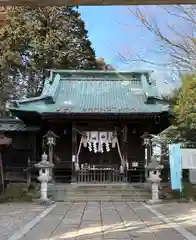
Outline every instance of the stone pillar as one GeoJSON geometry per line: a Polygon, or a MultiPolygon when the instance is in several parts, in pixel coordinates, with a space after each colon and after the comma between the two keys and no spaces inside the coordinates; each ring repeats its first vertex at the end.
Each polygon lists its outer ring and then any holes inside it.
{"type": "Polygon", "coordinates": [[[151,204],[159,203],[162,201],[159,198],[159,184],[161,180],[160,175],[160,174],[159,170],[152,170],[154,171],[150,171],[150,178],[149,176],[148,180],[151,184],[152,194],[152,199],[147,202],[151,204]]]}
{"type": "Polygon", "coordinates": [[[47,182],[45,181],[41,181],[41,195],[40,199],[43,201],[48,201],[47,193],[48,189],[47,182]]]}
{"type": "Polygon", "coordinates": [[[164,167],[161,163],[161,144],[160,140],[156,135],[155,137],[151,139],[152,145],[152,154],[150,163],[148,164],[147,168],[149,171],[149,178],[147,179],[152,185],[151,184],[152,190],[152,199],[148,202],[152,204],[161,202],[161,200],[159,198],[159,189],[160,183],[162,179],[160,177],[161,172],[160,172],[164,167]]]}
{"type": "Polygon", "coordinates": [[[41,184],[40,193],[40,198],[39,200],[40,204],[50,204],[52,203],[50,199],[49,200],[47,195],[48,189],[48,183],[51,179],[50,173],[50,169],[52,169],[54,165],[54,164],[47,161],[48,157],[45,153],[42,156],[42,161],[38,162],[40,163],[35,164],[35,167],[39,169],[39,175],[37,179],[39,180],[41,184]]]}
{"type": "Polygon", "coordinates": [[[156,182],[152,182],[152,201],[155,202],[159,201],[159,184],[156,182]]]}

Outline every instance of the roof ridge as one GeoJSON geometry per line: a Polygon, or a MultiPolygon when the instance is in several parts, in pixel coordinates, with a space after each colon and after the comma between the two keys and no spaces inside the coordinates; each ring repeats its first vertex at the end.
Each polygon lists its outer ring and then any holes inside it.
{"type": "Polygon", "coordinates": [[[83,73],[88,74],[96,73],[99,74],[103,74],[103,73],[107,75],[112,74],[126,74],[124,75],[129,74],[138,73],[142,74],[147,73],[151,73],[154,71],[152,70],[134,70],[130,71],[110,70],[82,70],[84,69],[80,70],[75,70],[71,69],[73,70],[65,69],[49,69],[47,70],[53,73],[60,73],[58,74],[65,73],[70,74],[72,73],[79,74],[83,73]]]}
{"type": "MultiPolygon", "coordinates": [[[[46,99],[48,97],[44,96],[37,96],[39,97],[34,97],[28,98],[21,100],[12,100],[10,101],[10,105],[12,105],[16,107],[19,107],[20,103],[28,103],[37,101],[46,99]]],[[[11,106],[8,108],[10,109],[13,107],[11,106]]]]}
{"type": "Polygon", "coordinates": [[[126,79],[112,78],[103,78],[99,77],[101,78],[95,77],[97,78],[83,77],[61,77],[61,80],[77,81],[121,81],[140,82],[141,80],[136,78],[134,79],[128,78],[130,79],[126,79]]]}
{"type": "Polygon", "coordinates": [[[51,83],[49,89],[48,87],[48,91],[45,96],[51,98],[55,103],[56,99],[57,95],[58,95],[58,91],[60,86],[60,81],[61,79],[60,74],[56,74],[53,79],[53,82],[51,83]]]}

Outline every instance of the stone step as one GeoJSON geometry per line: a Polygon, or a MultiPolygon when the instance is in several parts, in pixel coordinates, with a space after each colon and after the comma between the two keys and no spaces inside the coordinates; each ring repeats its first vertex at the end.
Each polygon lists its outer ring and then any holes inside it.
{"type": "Polygon", "coordinates": [[[113,189],[107,190],[109,189],[105,190],[107,189],[104,190],[100,189],[91,189],[93,190],[89,189],[51,189],[52,192],[52,190],[55,191],[60,191],[66,193],[76,193],[87,194],[92,192],[93,193],[98,193],[96,194],[102,193],[107,194],[124,193],[128,193],[132,194],[137,193],[150,193],[151,191],[144,190],[140,191],[141,190],[124,189],[120,190],[121,189],[115,190],[116,189],[111,190],[113,189]]]}
{"type": "Polygon", "coordinates": [[[115,201],[113,200],[122,201],[145,201],[151,199],[151,195],[150,191],[144,188],[138,187],[137,188],[130,184],[89,184],[85,185],[75,184],[57,184],[50,188],[49,189],[49,195],[52,196],[53,200],[58,201],[115,201]]]}
{"type": "Polygon", "coordinates": [[[116,193],[98,192],[94,191],[86,193],[80,192],[71,192],[57,191],[53,192],[55,191],[50,191],[50,195],[54,195],[56,194],[61,195],[65,195],[65,196],[69,195],[74,196],[120,196],[118,195],[123,196],[142,196],[140,197],[147,196],[151,196],[151,193],[145,192],[116,192],[116,193]]]}
{"type": "Polygon", "coordinates": [[[84,202],[89,201],[96,202],[103,201],[101,202],[107,201],[105,202],[111,201],[115,201],[124,202],[128,201],[129,202],[145,202],[149,201],[149,198],[143,199],[145,198],[126,198],[128,199],[122,198],[97,198],[99,199],[95,198],[73,198],[75,199],[71,198],[67,198],[60,200],[56,200],[56,202],[84,202]]]}
{"type": "Polygon", "coordinates": [[[107,196],[103,195],[97,196],[93,195],[83,196],[73,196],[67,195],[69,196],[65,196],[62,198],[58,200],[70,200],[74,201],[87,200],[93,201],[110,200],[116,200],[133,201],[145,201],[151,199],[151,196],[142,196],[144,197],[138,196],[123,196],[119,195],[113,196],[107,196]]]}
{"type": "Polygon", "coordinates": [[[85,192],[87,193],[81,192],[61,192],[62,194],[67,195],[85,195],[83,196],[88,195],[107,195],[105,196],[110,195],[114,196],[116,195],[120,195],[125,196],[123,195],[133,196],[138,195],[142,196],[151,195],[151,193],[145,192],[115,192],[111,193],[105,192],[100,192],[93,191],[89,192],[85,192]]]}
{"type": "Polygon", "coordinates": [[[150,190],[142,189],[136,189],[128,187],[126,188],[114,188],[116,187],[110,188],[104,188],[96,187],[92,188],[94,187],[89,188],[83,187],[84,188],[76,187],[72,187],[68,188],[52,188],[59,191],[66,191],[64,192],[70,191],[87,192],[95,191],[100,192],[98,191],[105,192],[117,192],[121,191],[128,192],[134,192],[136,191],[141,192],[145,192],[150,190]]]}
{"type": "Polygon", "coordinates": [[[103,191],[112,191],[110,192],[117,191],[137,191],[144,192],[149,190],[145,189],[137,189],[126,187],[128,188],[107,188],[93,187],[95,188],[91,187],[93,188],[63,188],[65,189],[61,188],[56,188],[60,190],[65,190],[69,191],[73,190],[74,191],[100,191],[98,190],[103,191]]]}
{"type": "Polygon", "coordinates": [[[149,193],[131,193],[133,194],[127,193],[117,193],[111,194],[99,193],[97,194],[96,192],[92,192],[87,194],[77,193],[72,192],[70,193],[66,193],[66,194],[61,192],[61,194],[63,194],[67,196],[67,195],[78,196],[120,196],[118,195],[123,196],[151,196],[151,194],[149,193]]]}
{"type": "Polygon", "coordinates": [[[63,183],[59,184],[60,183],[56,184],[56,187],[59,188],[92,188],[96,187],[103,188],[128,188],[126,187],[131,188],[129,187],[136,188],[141,188],[141,189],[146,185],[150,185],[145,183],[143,184],[135,184],[119,183],[118,184],[112,183],[94,183],[96,184],[92,183],[88,183],[90,184],[85,183],[81,184],[79,183],[65,184],[63,183]]]}
{"type": "Polygon", "coordinates": [[[138,201],[143,201],[151,199],[151,195],[150,194],[146,194],[140,195],[142,194],[136,194],[136,193],[131,195],[129,194],[115,194],[111,195],[101,194],[85,194],[87,195],[79,194],[66,194],[58,193],[52,196],[55,201],[65,201],[63,200],[69,201],[67,200],[73,201],[88,200],[92,201],[111,200],[118,200],[133,201],[131,200],[138,201]]]}

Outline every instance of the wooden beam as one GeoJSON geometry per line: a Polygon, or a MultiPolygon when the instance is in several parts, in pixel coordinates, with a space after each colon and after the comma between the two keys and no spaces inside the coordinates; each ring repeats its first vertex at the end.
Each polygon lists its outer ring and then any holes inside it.
{"type": "Polygon", "coordinates": [[[48,6],[55,6],[53,5],[60,6],[70,5],[68,6],[77,5],[92,6],[111,5],[164,5],[183,4],[195,4],[196,0],[40,0],[42,1],[34,0],[0,0],[0,4],[4,6],[19,5],[29,5],[48,6]]]}
{"type": "Polygon", "coordinates": [[[77,131],[76,124],[74,123],[72,123],[72,154],[75,155],[77,154],[77,131]]]}

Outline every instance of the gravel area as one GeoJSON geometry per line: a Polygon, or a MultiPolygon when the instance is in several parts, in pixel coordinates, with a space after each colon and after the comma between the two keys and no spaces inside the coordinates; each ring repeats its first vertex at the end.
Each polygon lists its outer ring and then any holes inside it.
{"type": "Polygon", "coordinates": [[[43,211],[45,210],[45,206],[40,206],[30,203],[12,203],[8,204],[6,203],[4,204],[0,204],[0,240],[5,240],[7,239],[18,230],[31,221],[38,215],[43,211]]]}

